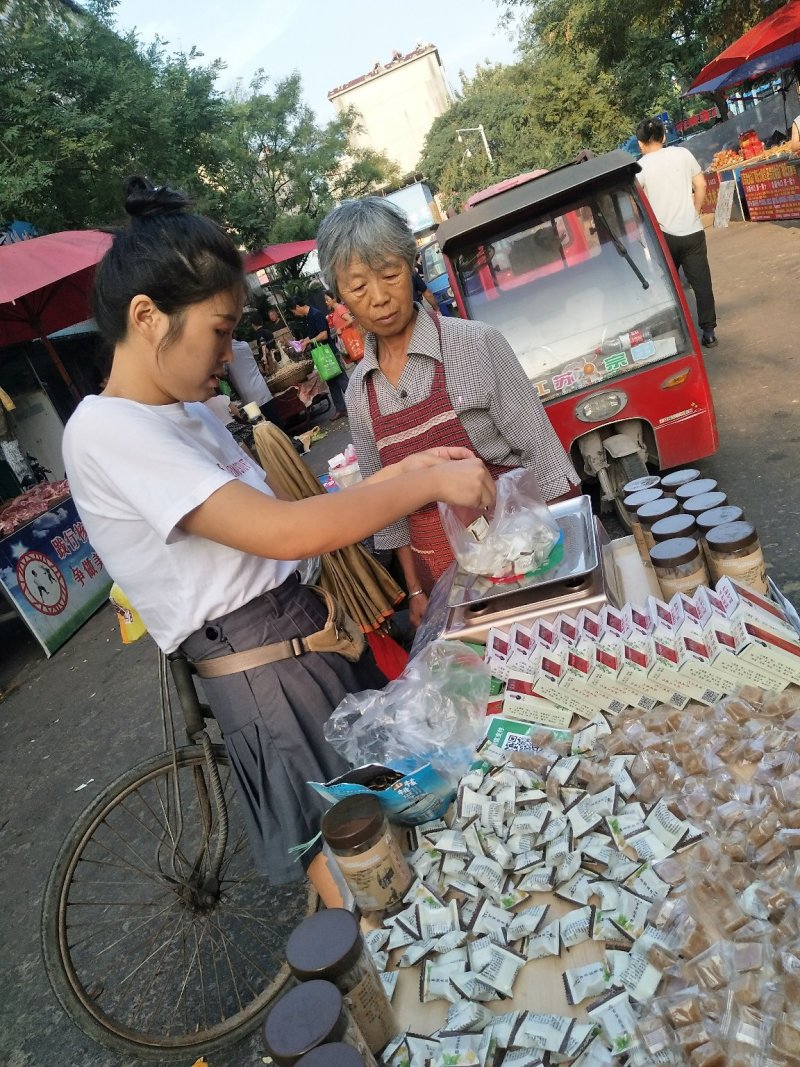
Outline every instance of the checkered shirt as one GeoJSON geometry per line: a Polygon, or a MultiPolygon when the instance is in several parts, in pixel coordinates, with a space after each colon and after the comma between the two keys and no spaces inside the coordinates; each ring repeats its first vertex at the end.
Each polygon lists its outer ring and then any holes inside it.
{"type": "MultiPolygon", "coordinates": [[[[565,494],[579,479],[515,353],[501,333],[494,328],[477,321],[440,317],[441,343],[430,315],[421,311],[418,315],[409,345],[409,360],[395,389],[378,368],[376,341],[373,334],[366,335],[364,357],[351,377],[346,396],[351,431],[362,474],[365,478],[382,468],[369,413],[366,380],[371,373],[379,410],[384,416],[426,400],[430,393],[436,360],[443,362],[449,398],[477,454],[486,461],[501,466],[534,468],[546,501],[565,494]]],[[[408,523],[402,519],[374,535],[376,547],[387,551],[410,544],[408,523]]]]}

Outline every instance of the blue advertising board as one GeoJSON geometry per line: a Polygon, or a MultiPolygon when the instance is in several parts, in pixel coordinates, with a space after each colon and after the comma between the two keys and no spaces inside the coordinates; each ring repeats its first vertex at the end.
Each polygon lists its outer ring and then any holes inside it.
{"type": "Polygon", "coordinates": [[[67,498],[0,541],[0,583],[20,615],[49,656],[54,652],[107,600],[113,582],[91,544],[71,497],[67,498]]]}

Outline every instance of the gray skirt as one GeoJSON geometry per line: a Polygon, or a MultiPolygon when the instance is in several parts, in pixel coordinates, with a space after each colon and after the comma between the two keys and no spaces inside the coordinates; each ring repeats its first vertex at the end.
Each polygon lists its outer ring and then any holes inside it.
{"type": "MultiPolygon", "coordinates": [[[[224,736],[257,869],[275,885],[297,880],[319,848],[310,851],[302,864],[289,853],[290,847],[309,841],[318,833],[320,816],[328,806],[305,782],[327,780],[348,770],[348,763],[324,740],[323,727],[330,714],[347,694],[371,688],[383,688],[387,681],[368,648],[356,664],[335,653],[312,653],[221,678],[203,680],[203,689],[224,736]]],[[[328,613],[320,598],[293,576],[278,587],[223,617],[209,621],[182,643],[181,650],[193,661],[208,659],[314,633],[323,627],[328,613]]]]}

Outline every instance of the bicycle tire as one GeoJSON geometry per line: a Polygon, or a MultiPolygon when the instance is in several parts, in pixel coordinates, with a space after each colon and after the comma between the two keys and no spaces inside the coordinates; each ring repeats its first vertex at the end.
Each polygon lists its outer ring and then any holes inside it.
{"type": "MultiPolygon", "coordinates": [[[[45,970],[57,999],[79,1029],[100,1044],[141,1059],[165,1063],[219,1050],[237,1042],[257,1027],[266,1008],[292,978],[283,959],[284,942],[295,925],[318,907],[317,895],[306,881],[273,887],[255,873],[237,807],[225,747],[217,745],[214,750],[226,795],[230,825],[217,905],[198,912],[191,909],[167,880],[158,861],[165,849],[158,845],[149,868],[144,855],[120,838],[120,828],[138,823],[150,834],[147,797],[157,797],[152,815],[161,833],[166,825],[169,851],[175,838],[167,786],[174,787],[173,757],[166,752],[132,767],[108,786],[79,817],[60,849],[49,876],[42,903],[41,936],[45,970]],[[160,919],[166,914],[156,938],[172,915],[182,929],[184,963],[187,937],[194,934],[194,949],[185,974],[176,971],[178,998],[174,1008],[184,1016],[182,1027],[152,1028],[147,1020],[169,1000],[158,979],[164,962],[180,952],[172,936],[158,961],[159,946],[140,960],[125,958],[120,945],[132,950],[130,939],[160,919]],[[258,967],[252,960],[254,931],[258,945],[274,950],[279,965],[243,1004],[230,955],[251,979],[258,967]],[[208,1019],[202,957],[212,959],[219,1003],[219,1020],[208,1019]],[[128,985],[137,998],[125,1015],[111,1010],[111,996],[133,978],[141,978],[140,986],[128,985]],[[104,979],[89,973],[92,963],[104,955],[114,963],[120,957],[120,973],[104,979]],[[217,967],[217,953],[226,957],[234,988],[234,998],[226,988],[224,1004],[217,967]],[[103,867],[112,868],[112,880],[126,861],[135,875],[131,881],[102,880],[103,867]],[[128,901],[125,895],[132,885],[155,893],[153,900],[128,901]],[[191,982],[193,968],[199,971],[203,1021],[197,1019],[195,982],[191,982]],[[230,940],[235,929],[248,943],[247,955],[230,940]],[[143,918],[138,924],[124,913],[138,907],[143,918]],[[93,899],[82,899],[87,888],[97,884],[93,899]],[[75,921],[79,913],[82,919],[96,911],[96,921],[75,921]],[[99,880],[84,878],[87,870],[99,880]],[[239,1007],[228,1015],[226,1006],[239,1007]],[[135,858],[128,860],[128,847],[135,858]],[[249,893],[244,907],[239,903],[249,893]]],[[[198,775],[208,776],[202,749],[190,745],[176,752],[179,788],[198,791],[198,775]]],[[[180,862],[189,860],[196,823],[179,843],[180,862]]],[[[198,853],[195,839],[194,862],[213,851],[207,840],[198,853]]]]}

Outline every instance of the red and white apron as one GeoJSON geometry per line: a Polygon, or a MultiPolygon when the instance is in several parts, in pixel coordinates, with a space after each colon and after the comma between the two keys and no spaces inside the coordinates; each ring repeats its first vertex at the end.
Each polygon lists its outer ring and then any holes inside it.
{"type": "MultiPolygon", "coordinates": [[[[371,374],[367,379],[367,394],[374,435],[381,462],[384,467],[402,460],[408,456],[434,447],[463,447],[477,454],[449,398],[443,362],[437,359],[431,391],[427,399],[395,413],[384,415],[380,413],[371,374]]],[[[437,505],[433,502],[409,516],[411,544],[422,589],[427,594],[454,559],[451,548],[441,524],[437,505]]],[[[494,479],[511,468],[487,463],[487,467],[494,479]]],[[[438,320],[432,317],[441,341],[441,330],[438,320]]]]}

